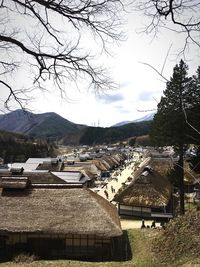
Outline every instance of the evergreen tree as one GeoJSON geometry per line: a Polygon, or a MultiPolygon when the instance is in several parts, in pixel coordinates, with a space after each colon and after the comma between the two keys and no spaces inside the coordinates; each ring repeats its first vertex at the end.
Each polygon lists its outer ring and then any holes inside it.
{"type": "Polygon", "coordinates": [[[177,165],[177,174],[179,182],[180,200],[180,214],[184,214],[184,179],[183,162],[184,150],[186,149],[186,145],[191,141],[188,132],[190,132],[190,128],[186,121],[185,114],[189,108],[193,108],[192,103],[192,99],[195,98],[190,91],[190,87],[192,80],[187,75],[188,66],[181,60],[179,64],[174,67],[173,74],[170,80],[166,85],[166,88],[159,104],[157,113],[154,118],[150,135],[154,144],[161,146],[168,145],[172,145],[178,154],[179,158],[177,165]]]}
{"type": "Polygon", "coordinates": [[[195,146],[195,155],[191,157],[191,159],[189,161],[191,165],[190,165],[193,171],[198,172],[196,173],[200,173],[200,144],[199,146],[195,146]]]}
{"type": "Polygon", "coordinates": [[[185,115],[188,126],[189,126],[187,134],[190,139],[191,139],[191,143],[195,144],[200,145],[200,67],[198,67],[196,74],[191,79],[188,90],[187,99],[187,105],[185,105],[185,115]]]}

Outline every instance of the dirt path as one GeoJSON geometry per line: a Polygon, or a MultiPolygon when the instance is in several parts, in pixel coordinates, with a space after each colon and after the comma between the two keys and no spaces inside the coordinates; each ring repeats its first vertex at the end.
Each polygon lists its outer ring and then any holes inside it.
{"type": "MultiPolygon", "coordinates": [[[[107,185],[102,188],[97,193],[109,201],[112,201],[115,195],[122,186],[127,180],[129,177],[134,175],[135,163],[138,162],[139,158],[138,154],[136,154],[127,165],[127,167],[121,171],[119,175],[115,176],[115,173],[113,174],[111,179],[108,181],[107,185]],[[105,189],[108,195],[106,197],[105,191],[105,189]],[[114,193],[112,189],[112,187],[114,189],[114,193]],[[113,179],[116,177],[118,179],[113,179]]],[[[132,229],[137,229],[141,228],[142,222],[142,220],[124,219],[120,219],[122,228],[123,230],[132,229]]],[[[140,162],[139,166],[146,165],[150,158],[146,158],[146,159],[140,162]]],[[[146,220],[145,222],[145,226],[151,226],[152,222],[152,220],[146,220]]],[[[111,203],[115,204],[114,202],[111,203]]],[[[160,225],[155,225],[158,226],[160,225]]]]}
{"type": "Polygon", "coordinates": [[[121,171],[117,171],[114,173],[112,175],[111,180],[110,178],[106,186],[105,186],[97,193],[100,195],[105,198],[109,201],[112,201],[115,195],[122,186],[133,173],[135,168],[135,163],[141,160],[138,153],[135,153],[127,164],[126,168],[125,168],[121,171]],[[108,194],[106,197],[105,190],[106,190],[108,194]],[[117,175],[115,174],[119,172],[119,174],[117,175]],[[113,189],[115,190],[112,190],[113,189]]]}
{"type": "Polygon", "coordinates": [[[114,175],[111,180],[109,180],[106,186],[101,189],[98,193],[100,195],[105,198],[106,198],[110,201],[112,201],[113,198],[118,191],[122,186],[122,184],[126,182],[128,178],[133,172],[134,166],[134,162],[132,162],[132,163],[128,165],[128,167],[123,170],[122,170],[120,175],[116,176],[116,180],[114,177],[114,175]],[[107,198],[105,193],[103,192],[106,190],[108,194],[108,198],[107,198]],[[112,189],[113,187],[113,191],[112,189]]]}
{"type": "Polygon", "coordinates": [[[135,167],[136,162],[140,161],[139,167],[146,165],[149,160],[149,158],[147,158],[142,161],[141,161],[138,153],[135,153],[130,161],[125,168],[121,171],[119,171],[119,173],[117,176],[115,175],[117,171],[114,173],[113,173],[111,178],[104,187],[99,190],[98,193],[100,195],[109,201],[112,201],[115,195],[125,182],[127,182],[127,179],[131,176],[133,179],[135,167]],[[105,191],[107,192],[105,195],[105,191]]]}

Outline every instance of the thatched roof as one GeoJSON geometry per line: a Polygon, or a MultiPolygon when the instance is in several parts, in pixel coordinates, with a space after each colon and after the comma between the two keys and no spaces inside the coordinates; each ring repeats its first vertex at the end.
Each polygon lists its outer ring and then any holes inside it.
{"type": "Polygon", "coordinates": [[[83,174],[89,176],[91,180],[92,179],[96,178],[100,172],[100,170],[91,162],[75,162],[75,164],[71,165],[67,165],[67,166],[65,165],[62,171],[79,171],[83,173],[83,174]]]}
{"type": "MultiPolygon", "coordinates": [[[[14,176],[10,173],[6,173],[7,178],[8,177],[12,177],[19,178],[28,177],[28,178],[31,182],[31,184],[66,184],[66,182],[58,177],[49,172],[40,171],[37,171],[33,172],[24,172],[23,175],[19,176],[14,176]]],[[[1,176],[5,176],[5,174],[3,175],[4,174],[0,175],[0,186],[1,188],[2,178],[1,176]]]]}
{"type": "Polygon", "coordinates": [[[127,188],[114,198],[114,201],[116,201],[120,203],[120,204],[137,206],[157,208],[168,204],[169,200],[171,196],[172,189],[171,185],[168,180],[164,177],[160,176],[156,171],[150,172],[146,171],[141,174],[135,179],[133,181],[127,188]]]}
{"type": "Polygon", "coordinates": [[[92,163],[101,171],[107,171],[109,168],[104,165],[101,161],[102,160],[93,160],[92,163]]]}
{"type": "Polygon", "coordinates": [[[110,163],[106,158],[102,158],[101,161],[101,163],[105,166],[107,170],[110,170],[112,167],[111,161],[110,163]]]}
{"type": "Polygon", "coordinates": [[[10,190],[0,190],[0,212],[1,216],[0,225],[0,233],[11,232],[45,233],[66,234],[93,234],[106,237],[118,236],[122,234],[119,218],[115,206],[100,196],[88,189],[76,189],[44,189],[10,190]]]}
{"type": "MultiPolygon", "coordinates": [[[[174,168],[177,163],[177,159],[169,158],[152,158],[151,161],[151,165],[155,171],[157,171],[160,175],[164,176],[169,175],[169,174],[174,168]]],[[[192,184],[194,180],[200,176],[199,174],[194,172],[190,167],[190,166],[189,162],[185,161],[184,164],[184,182],[187,184],[192,184]]]]}
{"type": "Polygon", "coordinates": [[[89,168],[85,168],[81,170],[82,173],[87,176],[92,180],[95,180],[99,173],[100,172],[93,170],[95,169],[89,168]]]}
{"type": "Polygon", "coordinates": [[[120,162],[117,157],[115,157],[113,156],[115,155],[111,156],[112,161],[114,162],[115,166],[119,166],[120,164],[120,162]]]}
{"type": "Polygon", "coordinates": [[[150,163],[154,170],[158,172],[161,176],[165,176],[169,174],[170,172],[174,167],[176,163],[176,160],[174,160],[168,157],[169,158],[151,158],[151,159],[150,163]]]}
{"type": "Polygon", "coordinates": [[[103,164],[106,164],[104,165],[109,166],[109,170],[110,169],[114,167],[114,163],[111,158],[110,156],[104,156],[102,159],[103,164]]]}
{"type": "Polygon", "coordinates": [[[30,181],[29,181],[28,177],[2,177],[1,180],[1,187],[4,188],[9,188],[22,189],[26,188],[29,184],[30,181]]]}
{"type": "Polygon", "coordinates": [[[118,163],[119,165],[121,161],[125,160],[125,157],[123,157],[123,154],[113,154],[112,156],[118,163]]]}

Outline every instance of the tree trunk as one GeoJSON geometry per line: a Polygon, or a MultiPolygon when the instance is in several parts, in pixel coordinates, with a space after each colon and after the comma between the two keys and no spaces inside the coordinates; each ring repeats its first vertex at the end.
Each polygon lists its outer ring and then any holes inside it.
{"type": "Polygon", "coordinates": [[[179,173],[178,171],[179,175],[179,182],[180,198],[180,215],[183,215],[185,213],[184,196],[184,161],[183,157],[184,153],[183,148],[183,144],[179,145],[179,158],[178,165],[179,173]]]}

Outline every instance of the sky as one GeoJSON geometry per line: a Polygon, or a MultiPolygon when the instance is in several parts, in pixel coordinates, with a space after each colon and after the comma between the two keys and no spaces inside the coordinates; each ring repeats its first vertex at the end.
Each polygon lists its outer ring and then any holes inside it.
{"type": "MultiPolygon", "coordinates": [[[[143,63],[150,64],[158,70],[161,71],[168,51],[171,46],[170,53],[167,59],[163,73],[165,77],[169,79],[172,74],[174,65],[179,62],[181,57],[177,57],[180,46],[184,41],[184,36],[167,30],[163,30],[155,37],[138,32],[147,23],[146,19],[137,12],[130,12],[126,14],[126,22],[121,27],[125,34],[125,40],[118,44],[112,45],[110,48],[111,56],[105,55],[97,56],[96,61],[102,62],[109,70],[110,75],[117,85],[117,89],[104,93],[96,94],[88,90],[82,90],[80,85],[78,90],[74,88],[69,90],[67,94],[67,100],[60,97],[60,92],[55,90],[49,83],[49,92],[44,92],[38,91],[33,93],[35,98],[29,104],[28,108],[34,113],[55,112],[65,118],[75,123],[95,126],[108,127],[113,125],[122,121],[131,121],[142,117],[152,112],[156,112],[156,108],[166,84],[164,80],[151,68],[143,63]]],[[[198,66],[198,57],[196,57],[196,50],[193,48],[186,52],[189,68],[193,75],[198,66]]]]}

